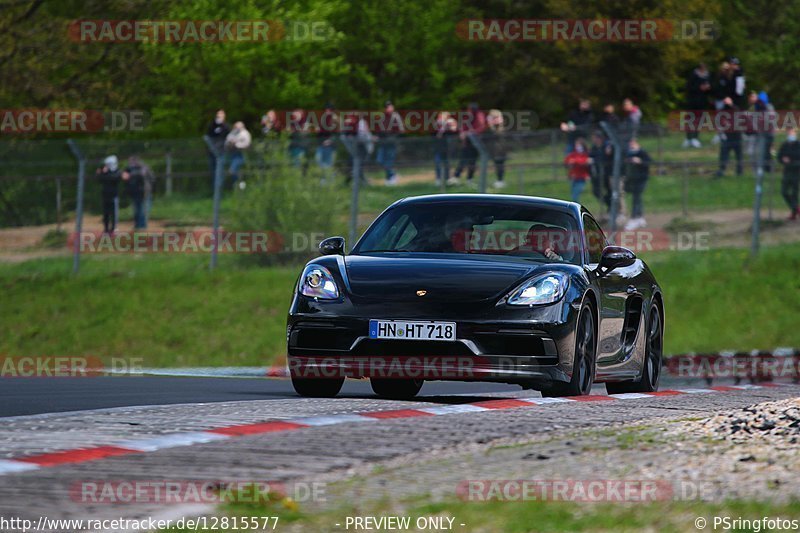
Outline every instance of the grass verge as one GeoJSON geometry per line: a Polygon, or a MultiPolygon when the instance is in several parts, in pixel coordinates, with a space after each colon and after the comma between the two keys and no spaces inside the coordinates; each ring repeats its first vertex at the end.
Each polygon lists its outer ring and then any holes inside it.
{"type": "MultiPolygon", "coordinates": [[[[219,269],[209,273],[207,255],[192,255],[99,255],[85,257],[79,277],[71,277],[69,258],[48,258],[16,264],[0,264],[0,285],[3,291],[3,303],[0,307],[0,354],[11,356],[58,355],[142,357],[144,365],[157,367],[186,366],[265,365],[281,361],[285,351],[285,316],[299,267],[262,268],[246,264],[237,257],[221,255],[219,269]]],[[[664,289],[667,327],[665,351],[669,353],[731,349],[770,349],[780,346],[800,346],[800,331],[795,324],[800,312],[800,244],[764,248],[759,258],[750,263],[745,249],[651,253],[645,257],[664,289]]]]}

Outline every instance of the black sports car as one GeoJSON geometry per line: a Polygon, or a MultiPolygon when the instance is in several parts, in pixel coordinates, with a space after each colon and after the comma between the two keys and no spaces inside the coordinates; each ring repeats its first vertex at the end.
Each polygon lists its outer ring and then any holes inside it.
{"type": "Polygon", "coordinates": [[[608,245],[602,230],[591,214],[579,204],[549,199],[507,195],[442,195],[406,198],[391,205],[373,223],[348,254],[343,237],[331,237],[319,244],[322,256],[307,263],[297,283],[289,312],[287,330],[289,366],[295,390],[302,396],[331,397],[338,393],[346,377],[369,377],[376,395],[393,398],[410,398],[418,393],[425,379],[475,380],[513,383],[541,391],[544,396],[573,396],[589,394],[594,381],[605,382],[609,393],[657,391],[662,361],[664,310],[661,289],[646,264],[626,248],[608,245]]]}

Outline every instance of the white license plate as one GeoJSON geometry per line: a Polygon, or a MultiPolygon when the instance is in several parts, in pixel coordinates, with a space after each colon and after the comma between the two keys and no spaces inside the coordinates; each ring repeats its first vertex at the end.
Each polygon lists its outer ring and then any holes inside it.
{"type": "Polygon", "coordinates": [[[456,339],[456,323],[452,322],[409,321],[389,320],[370,320],[369,327],[369,337],[375,339],[431,340],[442,341],[451,341],[456,339]]]}

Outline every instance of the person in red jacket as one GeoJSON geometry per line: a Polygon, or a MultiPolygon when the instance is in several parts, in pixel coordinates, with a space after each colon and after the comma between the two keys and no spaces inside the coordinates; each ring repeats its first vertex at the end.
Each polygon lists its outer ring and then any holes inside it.
{"type": "Polygon", "coordinates": [[[580,196],[585,187],[586,183],[590,176],[590,166],[592,162],[587,150],[584,138],[578,138],[575,142],[573,150],[566,156],[564,162],[568,169],[568,176],[571,181],[571,197],[573,202],[579,203],[580,196]]]}

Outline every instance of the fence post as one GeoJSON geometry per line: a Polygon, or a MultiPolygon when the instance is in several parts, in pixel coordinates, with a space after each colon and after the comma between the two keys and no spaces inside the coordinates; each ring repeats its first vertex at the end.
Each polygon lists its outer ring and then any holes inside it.
{"type": "Polygon", "coordinates": [[[359,204],[361,167],[363,163],[359,149],[359,141],[354,137],[343,135],[341,141],[349,153],[352,159],[351,182],[351,204],[348,239],[350,244],[350,250],[354,246],[358,235],[358,216],[359,204]]]}
{"type": "Polygon", "coordinates": [[[550,134],[551,158],[552,176],[554,181],[558,181],[559,177],[558,174],[558,164],[559,160],[557,148],[557,132],[555,129],[551,129],[550,134]]]}
{"type": "Polygon", "coordinates": [[[612,189],[611,194],[611,203],[609,215],[609,228],[611,236],[611,242],[613,243],[615,239],[618,212],[620,197],[620,179],[622,160],[622,148],[616,133],[609,123],[601,120],[600,125],[614,147],[614,156],[611,185],[612,189]]]}
{"type": "Polygon", "coordinates": [[[62,214],[62,196],[61,179],[56,177],[56,216],[57,226],[56,231],[60,233],[61,232],[62,214]]]}
{"type": "Polygon", "coordinates": [[[479,136],[474,133],[468,133],[468,139],[478,151],[480,160],[480,174],[479,193],[486,193],[487,187],[488,157],[488,152],[479,137],[479,136]]]}
{"type": "Polygon", "coordinates": [[[756,165],[757,163],[756,176],[755,196],[754,205],[754,216],[752,228],[751,258],[755,258],[758,253],[760,245],[759,239],[760,237],[760,213],[763,190],[764,155],[764,151],[766,144],[764,134],[758,134],[756,149],[756,165]]]}
{"type": "Polygon", "coordinates": [[[165,195],[168,197],[172,195],[173,189],[172,161],[172,155],[171,148],[168,148],[165,157],[165,195]]]}
{"type": "Polygon", "coordinates": [[[688,210],[688,168],[686,163],[684,160],[683,167],[682,192],[682,209],[684,217],[687,217],[689,213],[688,210]]]}
{"type": "Polygon", "coordinates": [[[223,152],[216,147],[208,135],[204,135],[203,138],[209,150],[214,154],[216,163],[215,168],[213,202],[213,230],[211,255],[209,269],[214,270],[217,265],[217,259],[219,235],[219,214],[224,166],[223,152]]]}
{"type": "Polygon", "coordinates": [[[70,138],[67,143],[70,150],[78,162],[78,180],[77,189],[76,212],[75,235],[73,238],[73,264],[72,271],[73,275],[77,275],[79,271],[80,261],[80,250],[83,216],[84,193],[85,173],[85,165],[86,161],[84,156],[74,141],[70,138]]]}

